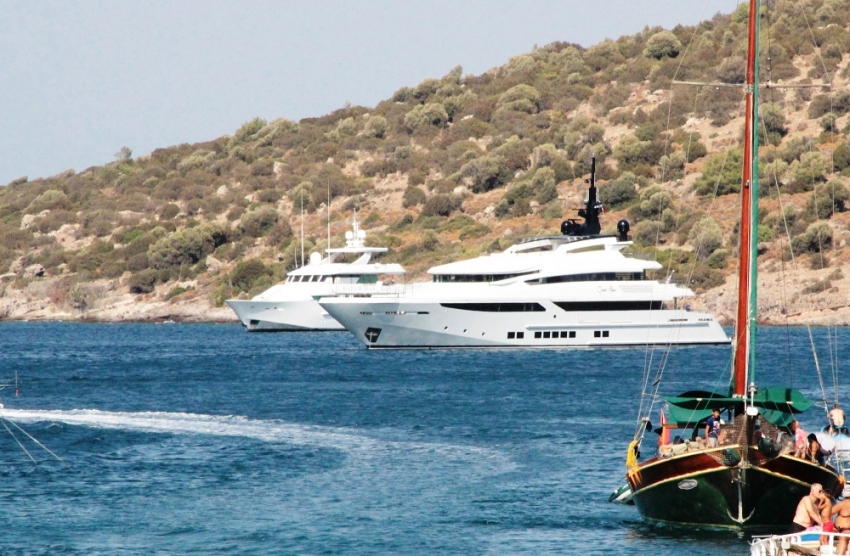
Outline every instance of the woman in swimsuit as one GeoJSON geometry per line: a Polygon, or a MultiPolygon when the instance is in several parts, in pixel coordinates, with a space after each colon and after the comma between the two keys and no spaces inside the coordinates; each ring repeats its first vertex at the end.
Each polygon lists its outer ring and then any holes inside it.
{"type": "MultiPolygon", "coordinates": [[[[836,531],[840,533],[850,534],[850,497],[835,504],[830,511],[831,515],[836,515],[835,524],[836,531]]],[[[836,554],[841,555],[846,554],[848,543],[848,537],[839,537],[837,547],[836,554]]]]}

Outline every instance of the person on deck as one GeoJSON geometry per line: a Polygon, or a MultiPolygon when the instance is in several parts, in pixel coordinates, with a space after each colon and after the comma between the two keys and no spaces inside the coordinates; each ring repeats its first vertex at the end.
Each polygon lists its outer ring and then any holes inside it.
{"type": "Polygon", "coordinates": [[[810,493],[802,498],[798,504],[790,529],[790,533],[799,533],[816,524],[823,525],[823,520],[819,511],[818,506],[823,496],[823,490],[822,485],[815,483],[811,485],[810,493]]]}
{"type": "Polygon", "coordinates": [[[710,447],[718,447],[718,439],[720,434],[721,424],[720,413],[719,409],[714,409],[711,416],[706,420],[705,435],[710,447]]]}
{"type": "MultiPolygon", "coordinates": [[[[822,497],[817,507],[822,519],[822,531],[825,533],[831,533],[835,531],[834,525],[831,518],[833,503],[832,497],[828,492],[823,492],[822,497]]],[[[821,535],[820,540],[820,545],[826,545],[829,541],[829,535],[821,535]]]]}
{"type": "MultiPolygon", "coordinates": [[[[835,522],[835,528],[838,533],[850,533],[850,498],[845,498],[832,506],[831,514],[836,515],[835,522]]],[[[848,538],[844,537],[839,537],[836,550],[836,554],[840,555],[847,554],[848,538]]]]}
{"type": "Polygon", "coordinates": [[[815,462],[822,466],[825,465],[825,453],[815,434],[811,433],[807,437],[806,459],[810,461],[815,462]]]}
{"type": "Polygon", "coordinates": [[[794,437],[794,454],[796,457],[805,458],[806,452],[808,445],[807,433],[800,425],[798,421],[795,420],[791,422],[789,427],[794,437]]]}
{"type": "Polygon", "coordinates": [[[832,410],[830,411],[828,415],[830,423],[830,428],[829,430],[830,434],[837,434],[845,425],[845,412],[840,408],[838,403],[835,403],[832,410]]]}

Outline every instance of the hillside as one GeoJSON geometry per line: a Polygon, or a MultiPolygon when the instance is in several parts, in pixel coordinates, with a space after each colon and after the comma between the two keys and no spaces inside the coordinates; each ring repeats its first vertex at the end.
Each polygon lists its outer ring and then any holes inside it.
{"type": "MultiPolygon", "coordinates": [[[[461,68],[397,91],[375,107],[347,106],[318,118],[247,122],[233,134],[202,143],[173,146],[134,158],[129,148],[120,149],[112,163],[46,178],[19,178],[0,189],[0,319],[235,320],[223,300],[259,294],[299,264],[302,201],[307,253],[327,247],[327,220],[331,221],[332,245],[341,245],[355,208],[370,243],[391,247],[384,259],[408,268],[408,281],[426,278],[429,266],[506,248],[519,238],[557,232],[563,219],[574,216],[584,197],[591,156],[596,156],[606,232],[627,217],[639,256],[655,257],[701,295],[695,304],[728,319],[734,312],[730,278],[736,267],[735,238],[740,169],[743,96],[741,89],[676,85],[673,81],[743,83],[746,45],[745,8],[690,27],[654,28],[586,48],[565,42],[545,45],[478,76],[464,75],[461,68]]],[[[850,0],[779,2],[763,14],[761,79],[779,85],[762,90],[760,313],[766,322],[850,322],[850,283],[841,270],[848,260],[850,177],[850,0]],[[830,83],[832,88],[780,86],[830,83]]]]}

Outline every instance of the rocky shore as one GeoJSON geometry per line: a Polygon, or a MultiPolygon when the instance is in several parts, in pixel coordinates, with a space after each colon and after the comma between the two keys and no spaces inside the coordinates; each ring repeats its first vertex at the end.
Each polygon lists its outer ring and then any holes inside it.
{"type": "MultiPolygon", "coordinates": [[[[19,289],[13,282],[0,283],[0,320],[107,322],[201,322],[238,323],[234,313],[225,305],[218,308],[212,301],[209,276],[202,275],[194,280],[178,283],[178,290],[172,285],[160,287],[148,294],[130,294],[122,279],[98,280],[69,288],[61,276],[35,279],[19,289]]],[[[804,270],[761,273],[759,280],[759,322],[766,325],[850,325],[850,288],[840,269],[827,268],[822,270],[804,270]]],[[[712,312],[724,326],[733,324],[736,307],[735,277],[731,274],[723,285],[704,292],[688,302],[693,309],[712,312]]]]}

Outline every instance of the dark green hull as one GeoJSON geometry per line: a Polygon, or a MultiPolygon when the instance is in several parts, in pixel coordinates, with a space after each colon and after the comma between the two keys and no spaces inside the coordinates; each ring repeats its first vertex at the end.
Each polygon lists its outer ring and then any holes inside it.
{"type": "MultiPolygon", "coordinates": [[[[632,499],[643,517],[648,521],[716,528],[726,528],[785,532],[792,521],[796,507],[802,497],[808,494],[812,483],[821,483],[826,491],[838,495],[843,486],[840,476],[832,469],[789,456],[781,456],[771,459],[765,458],[751,447],[749,463],[725,465],[720,455],[731,448],[722,448],[645,462],[627,476],[634,493],[632,499]]],[[[731,447],[739,453],[740,447],[731,447]]]]}

